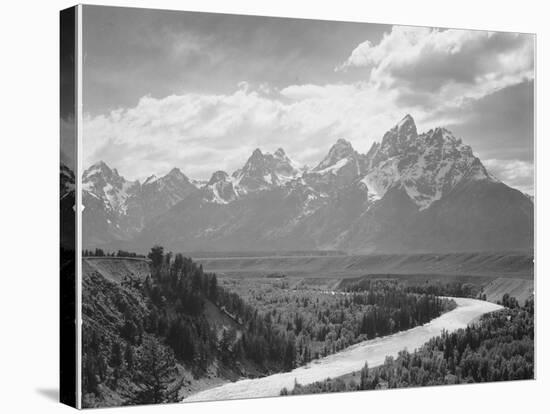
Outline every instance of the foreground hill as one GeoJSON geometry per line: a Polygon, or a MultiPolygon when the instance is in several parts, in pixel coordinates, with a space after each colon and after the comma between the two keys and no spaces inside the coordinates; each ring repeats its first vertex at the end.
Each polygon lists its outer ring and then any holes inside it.
{"type": "MultiPolygon", "coordinates": [[[[263,326],[266,331],[260,332],[231,318],[219,304],[228,300],[224,291],[217,288],[215,275],[205,273],[189,259],[177,258],[171,267],[138,258],[88,257],[83,260],[82,305],[83,329],[83,406],[91,407],[177,401],[191,392],[245,375],[256,376],[285,368],[282,362],[272,355],[254,359],[237,353],[237,349],[248,349],[260,339],[267,344],[263,336],[268,332],[271,336],[271,349],[274,353],[287,343],[277,332],[269,332],[269,327],[263,326]],[[250,345],[239,345],[244,335],[249,339],[250,345]]],[[[254,316],[241,302],[240,310],[254,316]]],[[[239,299],[229,296],[234,302],[239,299]]]]}
{"type": "Polygon", "coordinates": [[[82,306],[83,401],[85,407],[169,402],[179,400],[195,392],[222,382],[288,371],[368,339],[389,335],[423,325],[455,307],[455,302],[432,294],[411,292],[403,286],[383,280],[369,284],[368,289],[337,295],[321,290],[296,285],[292,287],[278,279],[270,279],[267,284],[251,280],[246,283],[218,282],[216,274],[203,271],[202,266],[179,254],[164,253],[162,248],[157,246],[150,251],[149,259],[110,257],[86,257],[83,261],[82,306]]]}

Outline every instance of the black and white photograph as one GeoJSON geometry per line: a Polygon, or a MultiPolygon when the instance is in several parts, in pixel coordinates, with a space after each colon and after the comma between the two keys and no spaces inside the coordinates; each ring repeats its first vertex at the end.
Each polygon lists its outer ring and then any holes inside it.
{"type": "Polygon", "coordinates": [[[69,141],[76,131],[74,110],[61,113],[61,265],[74,271],[74,246],[80,247],[81,307],[79,402],[82,408],[254,398],[505,381],[530,380],[535,378],[534,189],[534,82],[535,36],[522,33],[95,6],[80,6],[81,42],[81,138],[76,146],[69,141]],[[80,199],[81,240],[75,243],[74,213],[73,204],[80,199]]]}
{"type": "Polygon", "coordinates": [[[80,405],[84,408],[239,399],[535,379],[535,290],[534,275],[535,135],[534,131],[535,35],[521,33],[84,5],[81,9],[81,138],[76,146],[69,139],[76,134],[74,111],[61,111],[61,266],[74,272],[74,248],[80,248],[81,318],[79,361],[80,405]],[[74,216],[80,209],[81,239],[75,244],[74,216]],[[82,208],[74,210],[75,200],[81,200],[82,208]]]}

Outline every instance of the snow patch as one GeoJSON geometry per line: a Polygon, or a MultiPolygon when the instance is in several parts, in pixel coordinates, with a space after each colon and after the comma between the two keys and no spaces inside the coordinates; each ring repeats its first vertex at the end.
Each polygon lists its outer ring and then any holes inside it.
{"type": "Polygon", "coordinates": [[[313,171],[312,172],[312,173],[322,175],[328,173],[336,174],[341,168],[342,168],[350,161],[349,158],[343,158],[334,164],[321,170],[313,171]]]}

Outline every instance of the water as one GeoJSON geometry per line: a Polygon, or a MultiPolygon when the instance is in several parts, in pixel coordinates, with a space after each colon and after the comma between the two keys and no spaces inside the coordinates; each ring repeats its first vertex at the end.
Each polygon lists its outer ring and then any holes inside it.
{"type": "Polygon", "coordinates": [[[500,305],[475,299],[459,298],[452,298],[457,303],[457,307],[424,325],[391,335],[362,342],[347,348],[335,354],[317,360],[288,372],[275,374],[261,378],[240,380],[197,393],[187,398],[183,402],[251,398],[278,396],[283,388],[292,389],[296,381],[304,385],[330,378],[338,377],[361,369],[367,361],[370,367],[382,365],[387,355],[397,357],[398,352],[404,349],[411,351],[418,348],[431,338],[440,334],[443,329],[453,331],[465,327],[476,318],[486,313],[501,309],[500,305]]]}

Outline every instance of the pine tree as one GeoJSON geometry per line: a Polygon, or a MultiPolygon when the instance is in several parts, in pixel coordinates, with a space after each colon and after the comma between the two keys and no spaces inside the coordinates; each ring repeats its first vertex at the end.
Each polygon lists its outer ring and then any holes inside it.
{"type": "Polygon", "coordinates": [[[156,339],[152,337],[144,337],[143,343],[139,349],[138,356],[136,363],[136,372],[134,380],[138,386],[138,390],[132,394],[127,402],[129,404],[154,404],[171,402],[175,402],[177,398],[177,392],[180,386],[180,381],[176,381],[176,369],[174,356],[171,350],[165,347],[156,339]]]}
{"type": "Polygon", "coordinates": [[[161,246],[156,245],[152,249],[151,247],[151,251],[148,255],[148,257],[152,262],[152,264],[154,268],[158,268],[162,265],[164,256],[164,248],[161,246]]]}
{"type": "Polygon", "coordinates": [[[114,341],[112,344],[111,350],[110,361],[109,361],[111,366],[116,367],[120,367],[122,363],[123,360],[122,351],[120,344],[118,341],[114,341]]]}
{"type": "Polygon", "coordinates": [[[360,388],[361,390],[365,390],[368,389],[368,383],[369,371],[368,362],[365,362],[365,364],[361,371],[360,384],[360,388]]]}

